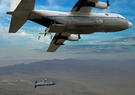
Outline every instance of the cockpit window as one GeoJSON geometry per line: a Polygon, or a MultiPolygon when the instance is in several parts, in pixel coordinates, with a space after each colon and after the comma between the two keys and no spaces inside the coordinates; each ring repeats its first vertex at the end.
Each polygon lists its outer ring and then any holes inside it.
{"type": "Polygon", "coordinates": [[[110,15],[106,13],[105,15],[108,16],[110,15]]]}
{"type": "Polygon", "coordinates": [[[123,19],[127,19],[126,18],[120,15],[118,17],[123,19]]]}

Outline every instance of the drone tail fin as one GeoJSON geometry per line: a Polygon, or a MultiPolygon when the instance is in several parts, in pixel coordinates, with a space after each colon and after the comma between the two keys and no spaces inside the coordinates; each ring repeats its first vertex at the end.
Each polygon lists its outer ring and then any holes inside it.
{"type": "Polygon", "coordinates": [[[38,81],[36,79],[35,83],[34,88],[37,88],[37,85],[38,81]]]}

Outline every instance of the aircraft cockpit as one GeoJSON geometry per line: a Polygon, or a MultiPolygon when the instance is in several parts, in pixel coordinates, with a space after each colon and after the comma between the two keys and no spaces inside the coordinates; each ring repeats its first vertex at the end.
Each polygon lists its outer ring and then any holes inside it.
{"type": "Polygon", "coordinates": [[[120,15],[118,15],[119,18],[126,19],[124,16],[120,15]]]}
{"type": "Polygon", "coordinates": [[[112,13],[105,13],[106,16],[115,17],[122,18],[123,19],[127,19],[121,15],[112,13]]]}

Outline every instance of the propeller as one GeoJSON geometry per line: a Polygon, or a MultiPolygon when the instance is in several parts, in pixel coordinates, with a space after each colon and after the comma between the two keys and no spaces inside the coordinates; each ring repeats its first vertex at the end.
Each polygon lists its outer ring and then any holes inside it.
{"type": "Polygon", "coordinates": [[[50,39],[52,40],[53,39],[53,35],[51,35],[50,28],[48,28],[44,31],[46,32],[39,33],[38,40],[42,39],[41,38],[41,35],[44,35],[45,38],[47,34],[50,34],[50,39]]]}
{"type": "Polygon", "coordinates": [[[41,38],[40,34],[38,37],[38,40],[42,39],[41,38]]]}
{"type": "Polygon", "coordinates": [[[47,34],[47,33],[45,31],[44,36],[45,38],[47,34]]]}
{"type": "Polygon", "coordinates": [[[108,0],[107,1],[107,5],[109,8],[110,4],[110,1],[108,0]]]}
{"type": "Polygon", "coordinates": [[[79,39],[81,39],[81,35],[79,34],[78,33],[79,39]]]}
{"type": "Polygon", "coordinates": [[[107,3],[107,7],[104,12],[107,13],[108,13],[108,9],[112,8],[110,7],[111,3],[110,5],[110,0],[107,0],[106,3],[107,3]]]}
{"type": "Polygon", "coordinates": [[[52,40],[53,39],[53,35],[50,33],[46,33],[45,31],[44,36],[45,38],[47,34],[50,34],[50,39],[52,40]]]}

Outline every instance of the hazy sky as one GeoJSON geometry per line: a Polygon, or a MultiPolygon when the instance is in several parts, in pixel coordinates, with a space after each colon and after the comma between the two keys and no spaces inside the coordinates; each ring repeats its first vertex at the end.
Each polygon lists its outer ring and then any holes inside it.
{"type": "MultiPolygon", "coordinates": [[[[29,61],[33,60],[56,59],[65,59],[69,58],[84,59],[99,59],[104,60],[108,59],[115,60],[123,60],[123,59],[127,60],[134,59],[135,57],[135,26],[134,26],[130,29],[116,33],[96,33],[89,35],[83,35],[81,40],[78,42],[66,42],[66,46],[62,46],[56,53],[47,53],[46,51],[48,47],[51,40],[50,39],[49,34],[46,38],[46,39],[42,38],[39,42],[37,39],[38,35],[39,32],[43,32],[46,28],[30,21],[29,21],[15,34],[8,34],[9,24],[10,24],[11,16],[5,14],[6,12],[10,10],[10,0],[0,0],[0,64],[10,64],[16,62],[24,62],[24,61],[28,63],[29,61]]],[[[108,12],[117,13],[122,15],[125,17],[134,24],[135,24],[135,11],[134,13],[135,5],[135,0],[111,0],[111,6],[108,10],[94,9],[93,12],[99,12],[97,13],[103,12],[101,13],[108,12]]],[[[36,0],[36,9],[48,10],[63,11],[70,11],[77,1],[78,0],[36,0]]],[[[106,0],[101,0],[104,1],[106,0]]]]}

